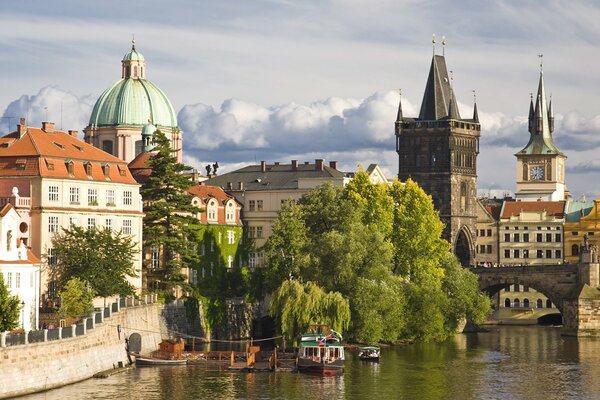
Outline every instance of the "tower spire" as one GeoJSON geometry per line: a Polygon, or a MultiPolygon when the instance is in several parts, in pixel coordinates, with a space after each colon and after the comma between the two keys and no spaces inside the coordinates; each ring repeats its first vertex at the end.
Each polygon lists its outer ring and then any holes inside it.
{"type": "Polygon", "coordinates": [[[473,98],[474,102],[473,115],[473,120],[474,122],[479,123],[478,113],[476,99],[476,90],[473,90],[473,98]]]}
{"type": "Polygon", "coordinates": [[[400,89],[398,89],[399,95],[399,103],[398,108],[397,117],[396,121],[398,122],[402,121],[403,117],[402,108],[402,97],[401,99],[402,94],[402,90],[400,89]]]}

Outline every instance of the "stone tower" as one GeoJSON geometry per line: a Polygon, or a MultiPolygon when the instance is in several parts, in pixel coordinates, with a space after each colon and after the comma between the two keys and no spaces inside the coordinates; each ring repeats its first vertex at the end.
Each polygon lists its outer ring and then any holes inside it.
{"type": "Polygon", "coordinates": [[[474,105],[473,119],[461,119],[453,91],[452,82],[447,72],[445,57],[434,54],[420,111],[418,118],[405,118],[402,113],[401,99],[395,124],[396,150],[399,156],[399,180],[404,181],[410,178],[418,183],[431,196],[442,221],[445,225],[444,238],[450,242],[453,251],[464,266],[472,265],[475,254],[476,217],[476,182],[477,174],[476,163],[479,150],[480,127],[476,104],[474,105]]]}
{"type": "Polygon", "coordinates": [[[517,186],[516,199],[524,201],[561,201],[566,199],[565,176],[564,172],[566,156],[556,147],[553,141],[554,122],[552,102],[548,104],[546,99],[543,75],[541,68],[535,107],[532,98],[530,102],[528,127],[530,135],[529,141],[525,147],[515,155],[517,159],[517,186]]]}

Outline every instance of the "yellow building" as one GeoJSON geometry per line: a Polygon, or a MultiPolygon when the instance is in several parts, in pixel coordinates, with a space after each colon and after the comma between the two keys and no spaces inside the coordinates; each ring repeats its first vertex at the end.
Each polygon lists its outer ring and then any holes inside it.
{"type": "Polygon", "coordinates": [[[476,204],[477,222],[476,255],[475,261],[477,266],[493,266],[499,264],[499,249],[498,222],[502,206],[502,200],[490,199],[478,199],[476,204]]]}
{"type": "Polygon", "coordinates": [[[600,249],[600,213],[599,206],[600,198],[592,201],[570,201],[567,206],[564,228],[564,247],[565,259],[567,263],[574,264],[578,263],[580,251],[586,237],[589,244],[598,246],[600,249]]]}

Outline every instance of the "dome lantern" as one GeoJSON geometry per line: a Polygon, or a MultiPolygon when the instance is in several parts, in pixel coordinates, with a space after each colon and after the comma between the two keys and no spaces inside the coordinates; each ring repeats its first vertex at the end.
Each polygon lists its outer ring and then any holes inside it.
{"type": "Polygon", "coordinates": [[[145,79],[145,59],[143,55],[136,50],[135,45],[135,39],[132,39],[132,48],[129,52],[125,54],[122,60],[122,78],[125,79],[133,78],[134,79],[145,79]]]}

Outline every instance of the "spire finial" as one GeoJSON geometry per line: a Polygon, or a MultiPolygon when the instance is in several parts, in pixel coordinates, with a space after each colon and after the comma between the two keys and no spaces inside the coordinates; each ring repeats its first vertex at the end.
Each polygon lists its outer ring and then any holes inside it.
{"type": "Polygon", "coordinates": [[[432,41],[433,55],[435,55],[436,38],[435,32],[432,36],[432,41]]]}
{"type": "Polygon", "coordinates": [[[476,90],[472,90],[474,103],[475,104],[477,100],[476,98],[477,94],[476,96],[476,90]]]}
{"type": "Polygon", "coordinates": [[[540,59],[540,72],[543,73],[543,54],[538,54],[538,56],[540,59]]]}
{"type": "Polygon", "coordinates": [[[530,94],[530,99],[532,103],[533,100],[533,93],[532,92],[528,93],[530,94]]]}
{"type": "Polygon", "coordinates": [[[132,34],[132,50],[135,50],[135,36],[136,35],[132,34]]]}
{"type": "Polygon", "coordinates": [[[443,54],[442,54],[445,58],[445,50],[446,40],[445,36],[442,36],[442,44],[443,54]]]}

